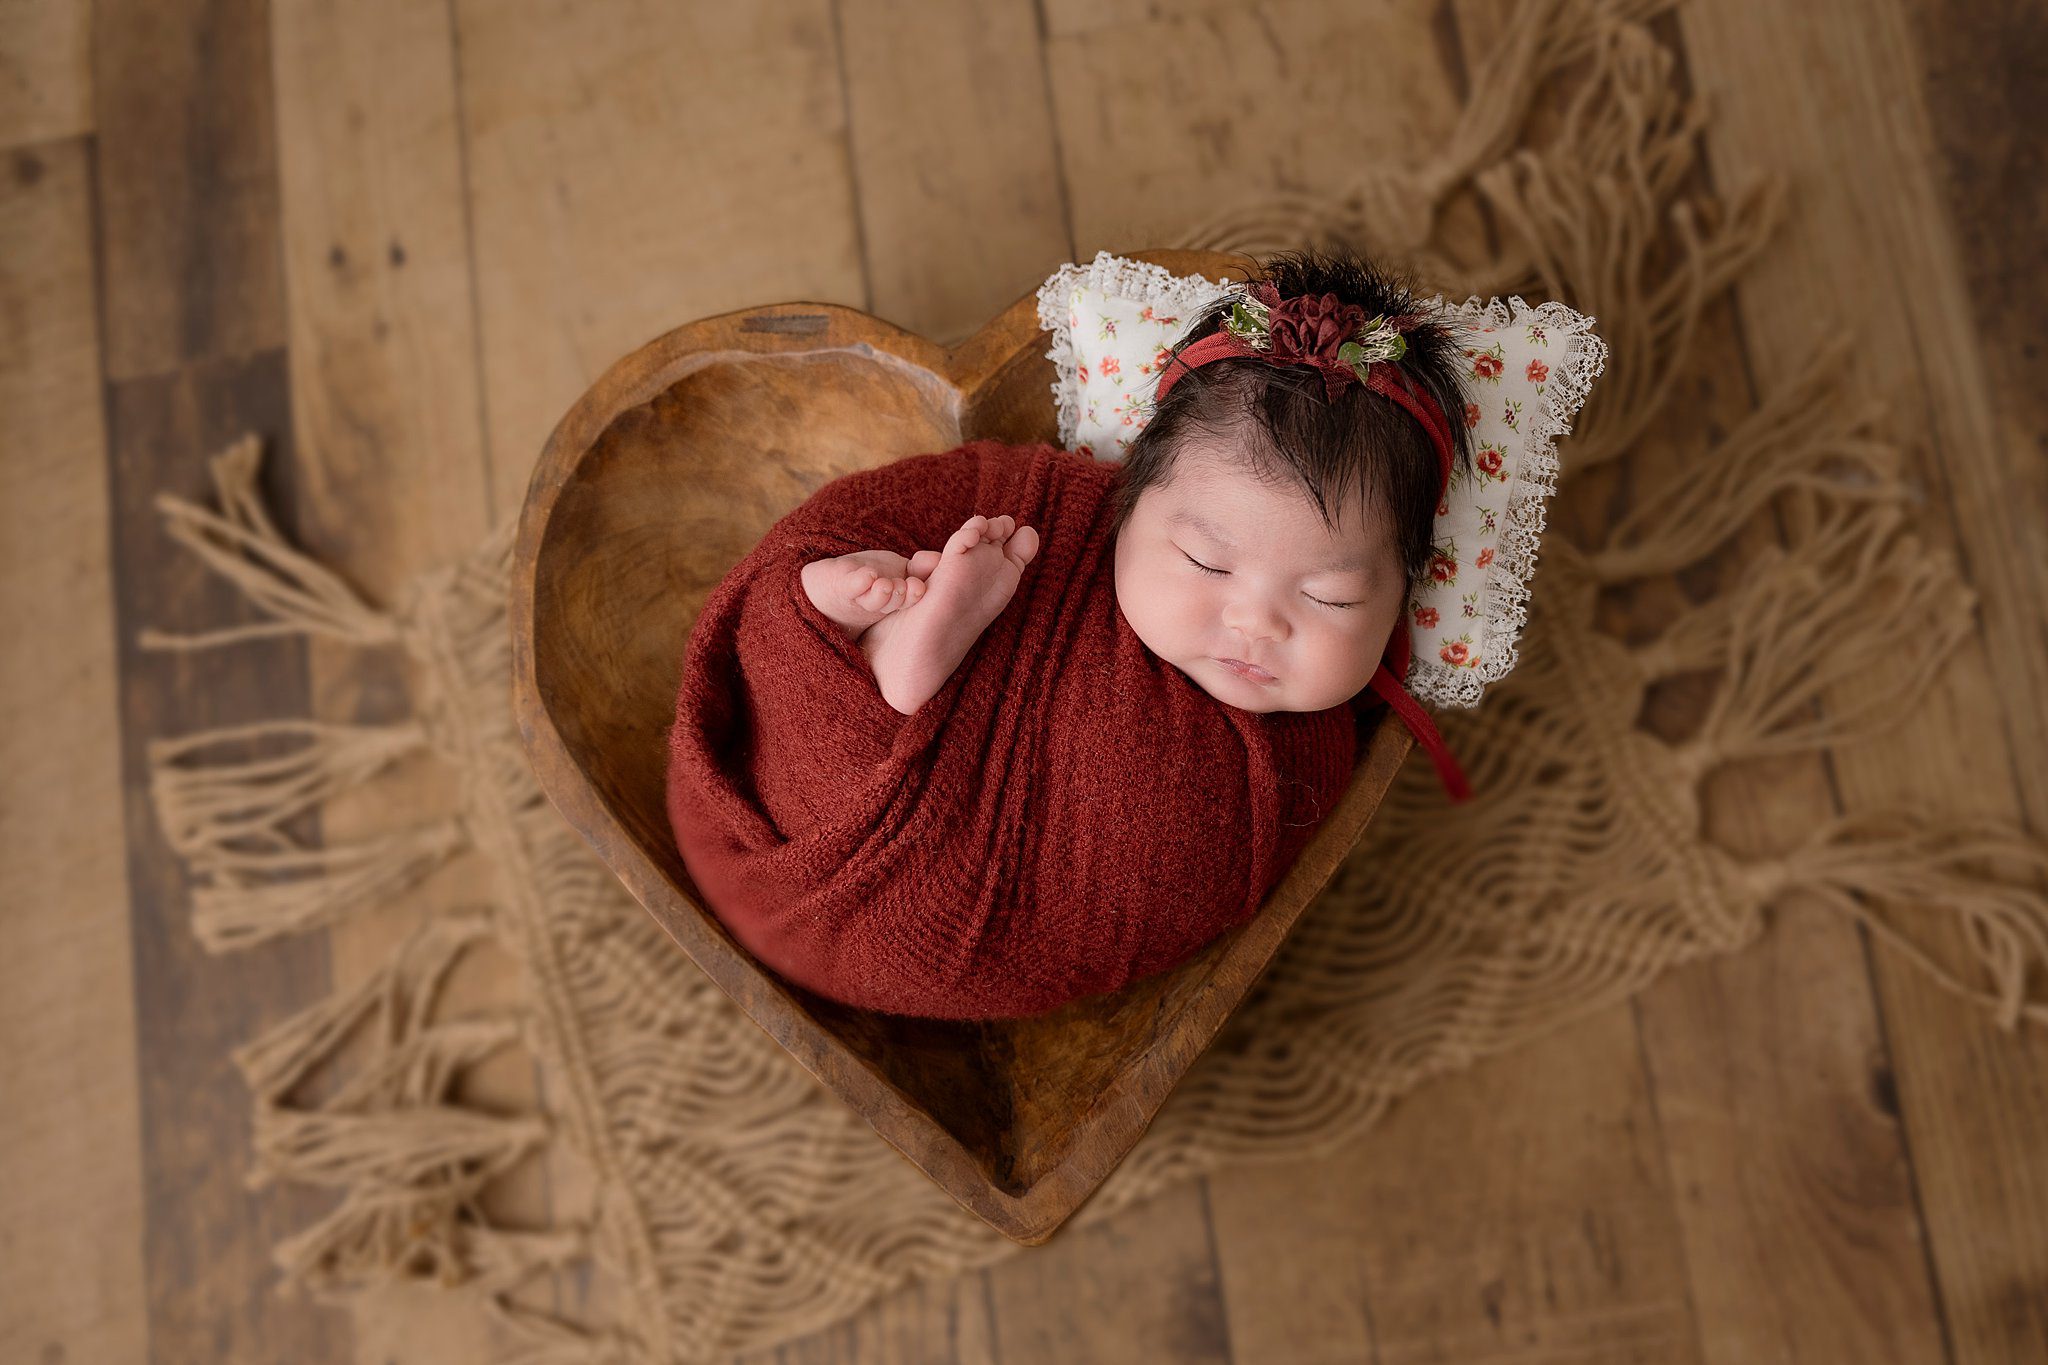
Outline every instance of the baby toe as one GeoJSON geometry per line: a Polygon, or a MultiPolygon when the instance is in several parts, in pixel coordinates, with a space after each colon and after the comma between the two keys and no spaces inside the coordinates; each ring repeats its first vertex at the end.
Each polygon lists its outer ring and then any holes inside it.
{"type": "Polygon", "coordinates": [[[967,520],[949,539],[946,548],[947,553],[965,553],[981,542],[983,530],[986,524],[986,518],[978,515],[967,520]]]}

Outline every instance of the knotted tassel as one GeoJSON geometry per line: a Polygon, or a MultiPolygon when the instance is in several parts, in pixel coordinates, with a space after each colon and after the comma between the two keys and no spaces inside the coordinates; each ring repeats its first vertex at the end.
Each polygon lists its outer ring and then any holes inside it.
{"type": "Polygon", "coordinates": [[[203,946],[215,954],[245,947],[285,933],[305,931],[332,921],[363,904],[388,900],[419,882],[468,844],[461,817],[450,816],[416,828],[340,845],[316,848],[294,846],[256,851],[216,849],[193,861],[193,869],[212,880],[193,889],[193,931],[203,946]]]}
{"type": "Polygon", "coordinates": [[[1628,453],[1660,414],[1677,379],[1706,300],[1760,252],[1785,213],[1782,181],[1768,178],[1745,190],[1733,213],[1701,220],[1685,203],[1674,205],[1667,215],[1679,257],[1675,268],[1662,262],[1668,191],[1690,169],[1693,142],[1706,117],[1697,102],[1683,105],[1669,71],[1672,56],[1640,29],[1608,24],[1592,36],[1594,71],[1583,81],[1557,136],[1542,149],[1523,148],[1471,177],[1521,254],[1457,273],[1496,292],[1527,289],[1530,275],[1550,297],[1572,299],[1579,310],[1606,320],[1611,362],[1601,396],[1581,413],[1564,456],[1574,471],[1589,468],[1628,453]]]}
{"type": "Polygon", "coordinates": [[[1897,812],[1838,814],[1817,827],[1805,844],[1784,857],[1751,863],[1748,873],[1761,898],[1786,887],[1805,891],[1862,922],[1951,993],[1990,1008],[2000,1027],[2012,1031],[2022,1019],[2048,1025],[2048,1001],[2027,998],[2028,971],[2048,971],[2048,848],[2023,830],[1972,824],[1929,825],[1924,817],[1897,812]],[[1964,938],[1992,980],[1989,991],[1966,984],[1869,906],[1863,898],[1897,907],[1899,912],[1948,913],[1959,919],[1964,938]],[[1979,869],[2002,863],[2017,872],[2004,878],[1979,869]]]}
{"type": "Polygon", "coordinates": [[[1970,631],[1969,612],[1956,609],[1976,599],[1953,564],[1900,532],[1898,508],[1862,506],[1818,524],[1808,542],[1742,584],[1727,615],[1727,672],[1709,707],[1696,741],[1723,760],[1804,751],[1867,736],[1898,724],[1970,631]],[[1838,689],[1876,674],[1888,680],[1859,701],[1844,699],[1838,689]],[[1810,715],[1814,703],[1826,700],[1821,715],[1810,715]]]}
{"type": "Polygon", "coordinates": [[[259,438],[251,432],[211,459],[210,466],[221,506],[219,514],[168,493],[159,493],[154,503],[165,520],[165,531],[269,614],[273,620],[192,634],[174,634],[147,627],[137,635],[141,648],[186,650],[289,634],[315,634],[363,645],[385,645],[400,639],[394,617],[371,607],[335,573],[292,546],[270,519],[257,484],[263,449],[259,438]]]}
{"type": "Polygon", "coordinates": [[[149,740],[150,793],[169,846],[185,858],[204,858],[240,840],[256,840],[275,848],[283,837],[282,825],[293,817],[367,781],[400,758],[424,746],[425,728],[416,720],[388,726],[339,724],[308,720],[277,720],[216,729],[184,736],[149,740]],[[246,758],[191,763],[194,756],[217,746],[258,745],[273,739],[303,740],[295,749],[246,758]]]}
{"type": "Polygon", "coordinates": [[[436,912],[393,950],[386,962],[350,989],[337,991],[233,1050],[231,1057],[254,1095],[279,1104],[309,1073],[329,1059],[374,1014],[373,1034],[387,1045],[417,1032],[427,1022],[448,972],[471,945],[493,933],[494,923],[490,911],[471,909],[436,912]]]}

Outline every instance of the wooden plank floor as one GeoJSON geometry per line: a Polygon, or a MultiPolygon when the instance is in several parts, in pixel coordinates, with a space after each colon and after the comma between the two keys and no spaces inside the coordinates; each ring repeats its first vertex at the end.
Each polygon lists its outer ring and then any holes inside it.
{"type": "MultiPolygon", "coordinates": [[[[417,1292],[352,1315],[271,1296],[269,1246],[326,1203],[305,1189],[246,1190],[248,1100],[226,1050],[376,961],[417,907],[464,891],[459,864],[393,906],[319,936],[214,959],[193,942],[180,868],[158,839],[140,784],[147,740],[235,719],[304,714],[371,719],[402,703],[400,680],[361,658],[274,640],[184,658],[136,651],[138,628],[201,629],[241,610],[156,529],[153,495],[207,496],[204,454],[247,427],[271,438],[270,488],[289,530],[379,598],[517,507],[531,462],[558,414],[613,358],[676,322],[769,299],[838,301],[953,341],[1069,259],[1169,241],[1231,193],[1327,187],[1444,129],[1507,1],[763,0],[751,4],[421,0],[60,0],[5,7],[0,59],[0,386],[9,436],[0,470],[0,703],[0,1113],[0,1360],[289,1362],[491,1359],[492,1339],[417,1292]]],[[[1749,951],[1675,972],[1633,1001],[1425,1088],[1367,1136],[1323,1160],[1227,1171],[951,1284],[914,1287],[815,1337],[747,1360],[788,1362],[1923,1362],[2048,1362],[2048,1036],[2004,1034],[1841,919],[1795,906],[1749,951]]],[[[1825,757],[1716,777],[1708,818],[1739,849],[1824,812],[1897,804],[2048,825],[2048,388],[2043,387],[2048,22],[2023,0],[1690,0],[1651,25],[1711,108],[1702,189],[1779,171],[1793,188],[1793,220],[1700,337],[1730,364],[1674,410],[1705,429],[1744,409],[1832,328],[1865,335],[1864,376],[1917,456],[1930,536],[1957,553],[1983,598],[1978,635],[1907,725],[1825,757]]],[[[474,1079],[479,1090],[518,1098],[535,1082],[508,1056],[474,1079]]],[[[545,1208],[559,1173],[538,1169],[513,1196],[545,1208]]],[[[374,824],[378,812],[334,807],[325,833],[374,824]]],[[[510,989],[509,969],[464,980],[479,999],[510,989]]],[[[430,772],[398,799],[435,800],[430,772]]]]}

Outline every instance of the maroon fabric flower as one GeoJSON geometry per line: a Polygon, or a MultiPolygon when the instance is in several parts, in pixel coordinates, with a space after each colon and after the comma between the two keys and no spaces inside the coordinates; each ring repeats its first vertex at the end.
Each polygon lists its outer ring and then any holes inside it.
{"type": "Polygon", "coordinates": [[[1281,361],[1336,360],[1339,345],[1354,338],[1368,318],[1363,307],[1342,303],[1335,294],[1301,295],[1269,306],[1270,355],[1281,361]]]}

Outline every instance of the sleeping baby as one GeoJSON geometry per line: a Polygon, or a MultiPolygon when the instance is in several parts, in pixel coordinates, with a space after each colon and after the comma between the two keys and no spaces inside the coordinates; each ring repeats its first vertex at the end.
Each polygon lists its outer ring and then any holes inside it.
{"type": "Polygon", "coordinates": [[[1293,251],[1264,262],[1256,279],[1196,314],[1170,352],[1148,422],[1119,465],[1049,445],[978,441],[834,479],[781,520],[709,596],[688,641],[670,746],[667,806],[680,853],[704,903],[748,950],[788,982],[847,1005],[924,1017],[987,1019],[1040,1013],[1175,967],[1253,915],[1348,787],[1361,740],[1386,702],[1448,763],[1428,719],[1400,687],[1409,647],[1402,609],[1430,558],[1430,532],[1454,463],[1471,461],[1456,361],[1457,339],[1420,313],[1407,286],[1355,256],[1293,251]]]}

